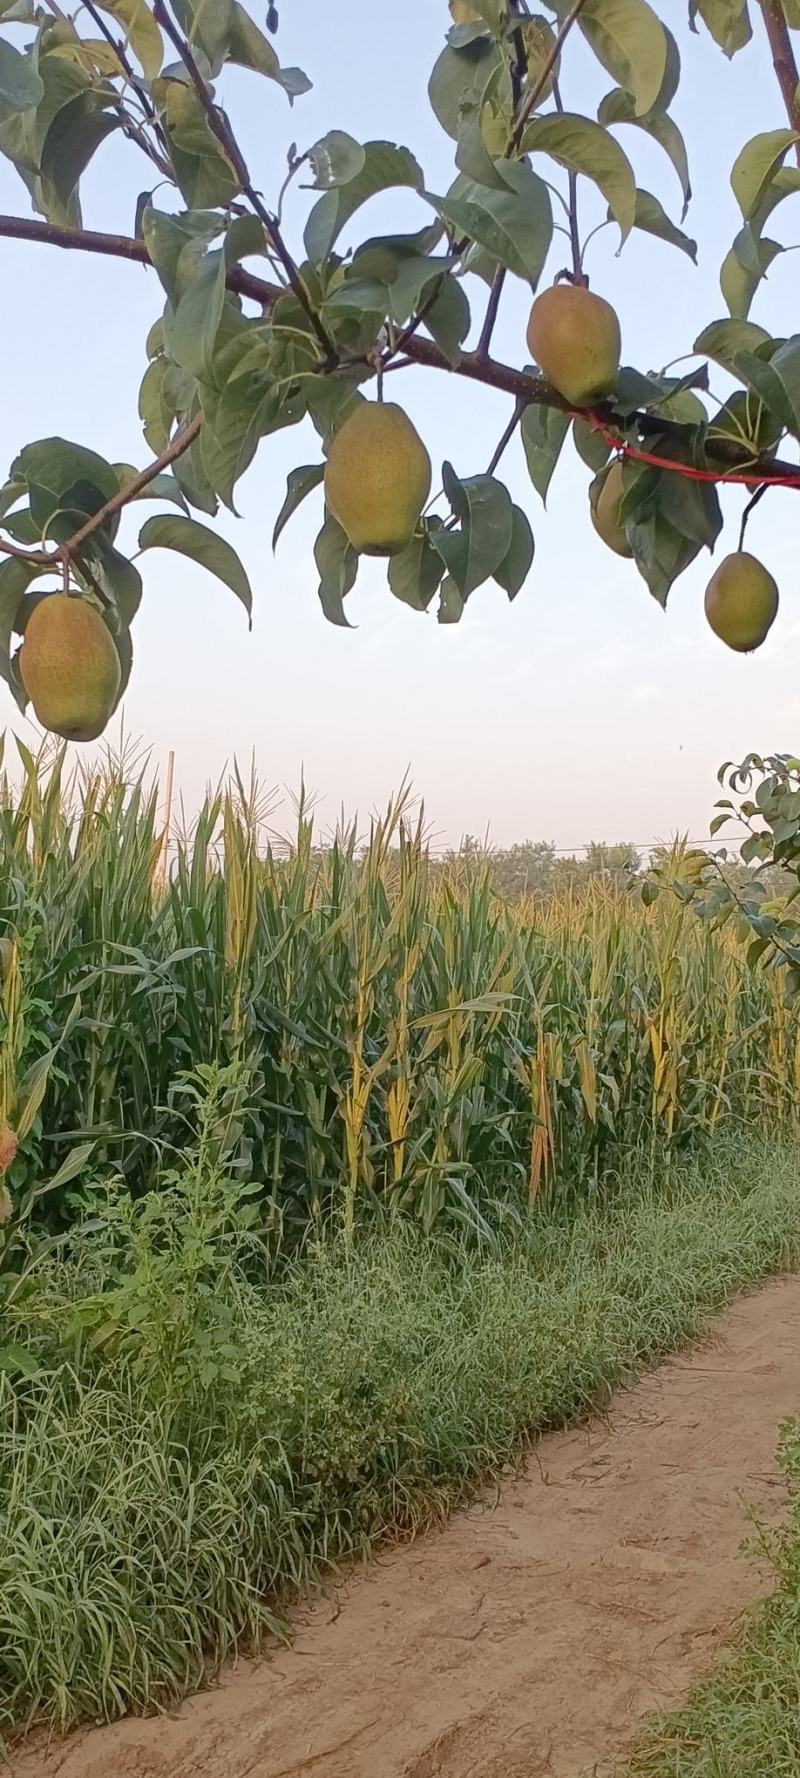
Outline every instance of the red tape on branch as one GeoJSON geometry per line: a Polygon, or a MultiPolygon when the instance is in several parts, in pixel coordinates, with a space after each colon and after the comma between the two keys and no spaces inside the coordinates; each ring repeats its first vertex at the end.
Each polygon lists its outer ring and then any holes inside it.
{"type": "Polygon", "coordinates": [[[577,417],[585,418],[592,431],[598,433],[619,458],[636,461],[663,470],[668,470],[692,481],[757,488],[771,486],[800,489],[800,467],[795,475],[779,474],[774,476],[764,472],[727,471],[719,472],[699,469],[640,449],[627,443],[614,432],[599,414],[586,412],[577,417]]]}

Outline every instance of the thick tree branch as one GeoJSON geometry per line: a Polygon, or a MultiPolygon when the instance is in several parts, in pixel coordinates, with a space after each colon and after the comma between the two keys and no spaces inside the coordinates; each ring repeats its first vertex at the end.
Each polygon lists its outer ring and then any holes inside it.
{"type": "MultiPolygon", "coordinates": [[[[477,353],[465,353],[455,366],[449,362],[433,341],[416,336],[406,341],[405,356],[411,363],[477,382],[510,395],[526,404],[544,405],[572,414],[570,404],[544,379],[477,353]]],[[[70,229],[35,219],[0,215],[0,237],[34,241],[65,249],[86,251],[139,263],[147,267],[152,265],[144,240],[86,230],[70,229]]],[[[767,475],[799,477],[798,464],[767,458],[754,464],[747,450],[733,442],[720,439],[706,445],[707,458],[720,465],[720,477],[744,464],[756,474],[761,466],[767,475]]],[[[235,265],[227,273],[228,288],[253,300],[268,310],[286,290],[235,265]]],[[[632,416],[643,434],[654,433],[675,441],[676,448],[693,437],[693,428],[641,412],[632,416]]],[[[609,424],[615,425],[613,413],[608,412],[609,424]]]]}
{"type": "MultiPolygon", "coordinates": [[[[758,0],[771,50],[775,70],[791,128],[800,132],[800,96],[798,92],[800,76],[789,30],[780,0],[758,0]]],[[[796,147],[796,156],[800,164],[800,142],[796,147]]]]}

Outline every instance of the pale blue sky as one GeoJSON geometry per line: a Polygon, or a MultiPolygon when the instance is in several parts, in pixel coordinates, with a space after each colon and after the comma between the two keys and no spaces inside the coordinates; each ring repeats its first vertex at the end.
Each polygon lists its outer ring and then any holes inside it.
{"type": "MultiPolygon", "coordinates": [[[[176,781],[190,807],[235,752],[246,763],[253,749],[264,781],[296,788],[302,768],[330,820],[342,803],[363,810],[383,804],[408,767],[441,836],[489,830],[498,843],[529,836],[574,846],[592,837],[646,840],[680,830],[706,833],[718,762],[754,747],[768,751],[800,747],[795,494],[776,490],[756,509],[748,539],[780,582],[783,604],[771,638],[756,657],[736,658],[710,635],[701,610],[708,554],[676,584],[665,618],[633,568],[606,552],[590,527],[586,495],[589,474],[567,445],[545,513],[531,487],[518,441],[504,459],[504,477],[533,524],[538,552],[529,581],[513,606],[492,586],[475,593],[459,628],[443,628],[392,600],[381,563],[365,562],[347,608],[355,631],[335,631],[320,613],[311,548],[320,520],[320,496],[312,497],[289,527],[274,560],[269,539],[289,468],[318,458],[317,438],[308,424],[265,441],[237,496],[242,520],[219,520],[245,561],[256,595],[252,635],[233,596],[202,572],[165,553],[145,558],[145,598],[135,628],[135,666],[125,705],[125,726],[151,744],[157,761],[176,750],[176,781]]],[[[136,412],[146,330],[162,307],[156,276],[132,266],[4,240],[0,319],[4,361],[0,472],[28,440],[57,432],[93,446],[112,460],[147,461],[136,412]]],[[[452,147],[428,109],[425,84],[449,21],[445,0],[406,0],[377,24],[374,0],[283,0],[278,46],[284,63],[304,66],[315,88],[290,111],[281,89],[238,71],[226,77],[225,97],[265,196],[274,200],[290,140],[305,148],[330,127],[408,144],[422,163],[430,190],[443,190],[452,178],[452,147]]],[[[723,313],[718,268],[738,225],[728,172],[744,137],[785,122],[766,50],[760,42],[728,64],[706,36],[689,37],[683,0],[658,5],[679,38],[685,70],[674,113],[687,138],[695,195],[685,227],[701,241],[700,268],[668,246],[635,235],[616,259],[616,231],[608,229],[590,251],[591,279],[622,315],[625,360],[646,371],[688,350],[701,326],[723,313]]],[[[408,407],[436,463],[449,456],[462,475],[484,469],[510,409],[504,397],[416,368],[392,380],[392,396],[408,407]]],[[[134,146],[106,143],[84,184],[85,225],[130,232],[137,192],[150,183],[148,164],[134,146]]],[[[638,131],[619,132],[638,175],[679,221],[679,188],[667,160],[638,131]]],[[[767,326],[785,334],[797,285],[797,259],[779,257],[752,313],[767,326]]],[[[411,194],[376,200],[349,228],[348,245],[386,225],[421,226],[431,213],[411,194]]],[[[494,342],[497,356],[522,364],[529,295],[511,279],[494,342]]],[[[567,106],[592,110],[610,83],[582,47],[569,57],[563,92],[567,106]]],[[[10,166],[1,162],[0,208],[29,214],[27,195],[10,166]]],[[[298,245],[309,194],[295,192],[286,213],[290,240],[298,245]]],[[[800,238],[800,204],[785,205],[776,231],[786,243],[800,238]]],[[[735,547],[740,496],[730,494],[730,524],[716,552],[735,547]]],[[[3,686],[0,716],[29,736],[3,686]]],[[[139,506],[125,536],[154,509],[139,506]]]]}

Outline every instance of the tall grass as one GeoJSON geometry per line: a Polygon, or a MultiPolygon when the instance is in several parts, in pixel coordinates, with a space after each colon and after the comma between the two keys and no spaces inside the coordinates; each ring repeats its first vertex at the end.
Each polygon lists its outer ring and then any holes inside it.
{"type": "Polygon", "coordinates": [[[267,1287],[253,1266],[252,1203],[216,1152],[220,1081],[212,1077],[184,1163],[150,1195],[98,1191],[90,1219],[65,1249],[41,1258],[4,1318],[4,1331],[27,1356],[26,1367],[0,1376],[0,1734],[43,1714],[54,1726],[166,1704],[197,1686],[226,1656],[274,1632],[287,1601],[344,1556],[437,1519],[513,1460],[527,1436],[606,1403],[610,1389],[650,1359],[688,1338],[737,1288],[796,1261],[800,1248],[796,1146],[774,1137],[724,1137],[706,1162],[683,1161],[652,1179],[632,1162],[611,1204],[539,1205],[514,1237],[500,1236],[493,1254],[461,1246],[455,1255],[404,1218],[346,1244],[343,1234],[313,1243],[267,1287]]]}
{"type": "Polygon", "coordinates": [[[270,848],[261,829],[258,789],[237,779],[207,799],[188,833],[174,845],[165,875],[157,787],[117,766],[66,782],[63,757],[35,760],[22,748],[22,786],[0,779],[0,944],[5,1014],[0,1072],[6,1114],[26,1129],[10,1179],[13,1194],[52,1174],[76,1140],[94,1139],[94,1164],[145,1190],[159,1162],[186,1139],[176,1082],[200,1063],[238,1064],[251,1083],[240,1135],[240,1159],[259,1184],[274,1242],[292,1245],[332,1219],[349,1231],[371,1212],[403,1207],[429,1228],[485,1235],[541,1194],[594,1192],[635,1147],[664,1158],[733,1119],[765,1128],[796,1123],[800,1074],[797,1012],[783,1005],[778,979],[750,969],[736,937],[701,926],[677,896],[645,909],[635,889],[603,883],[544,907],[497,902],[486,871],[435,868],[403,794],[359,843],[355,827],[341,827],[327,848],[317,845],[310,814],[301,804],[293,843],[284,851],[270,848]]]}

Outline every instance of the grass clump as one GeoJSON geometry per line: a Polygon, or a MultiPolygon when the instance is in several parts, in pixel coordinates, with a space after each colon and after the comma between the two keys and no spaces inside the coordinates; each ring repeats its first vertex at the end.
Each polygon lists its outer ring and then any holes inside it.
{"type": "Polygon", "coordinates": [[[794,1419],[782,1427],[779,1459],[790,1489],[790,1510],[785,1526],[775,1534],[762,1531],[758,1543],[759,1553],[769,1552],[779,1581],[776,1592],[756,1607],[744,1620],[738,1643],[713,1676],[695,1690],[684,1709],[654,1720],[629,1763],[618,1772],[618,1778],[800,1778],[800,1424],[794,1419]]]}
{"type": "Polygon", "coordinates": [[[0,1374],[0,1721],[6,1733],[41,1715],[56,1727],[169,1703],[202,1683],[227,1656],[275,1631],[287,1602],[339,1559],[440,1517],[515,1458],[529,1435],[602,1405],[614,1385],[689,1336],[736,1290],[796,1261],[800,1245],[796,1150],[773,1137],[743,1137],[703,1162],[687,1162],[666,1181],[628,1173],[611,1199],[573,1212],[545,1207],[494,1250],[448,1250],[403,1219],[348,1244],[331,1237],[270,1281],[263,1272],[252,1203],[218,1153],[219,1108],[213,1093],[200,1112],[200,1137],[186,1165],[137,1202],[121,1190],[98,1197],[71,1248],[42,1257],[6,1312],[4,1332],[26,1364],[0,1374]]]}

